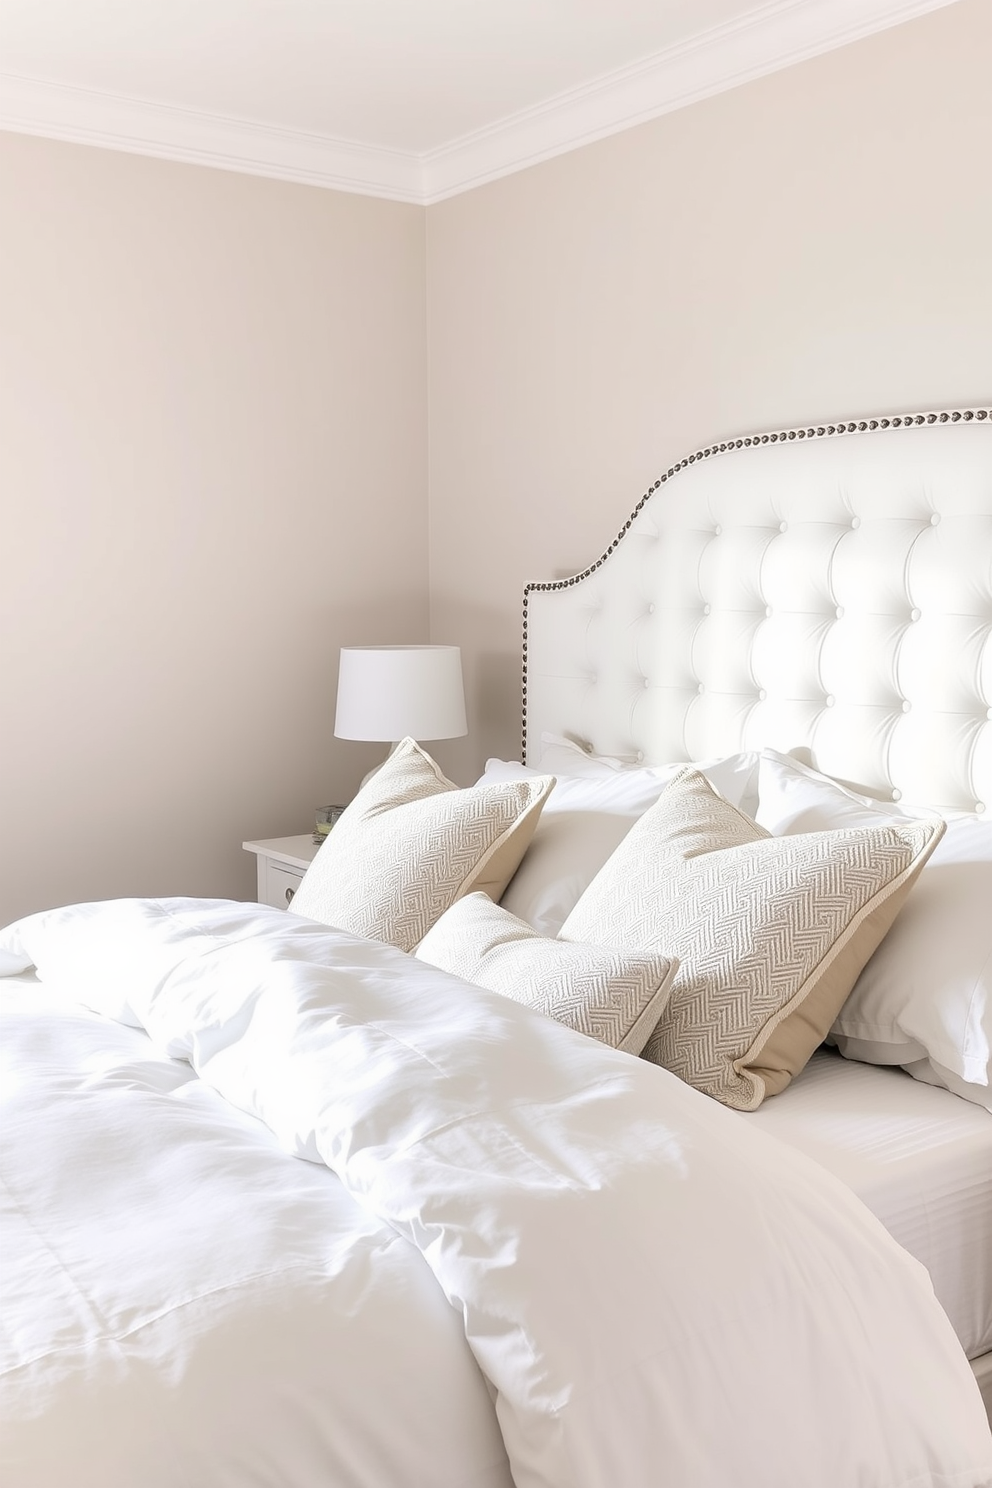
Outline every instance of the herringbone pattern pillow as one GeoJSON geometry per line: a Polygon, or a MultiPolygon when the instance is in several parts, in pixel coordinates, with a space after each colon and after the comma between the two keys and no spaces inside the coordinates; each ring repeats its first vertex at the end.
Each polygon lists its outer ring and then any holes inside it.
{"type": "Polygon", "coordinates": [[[637,953],[543,937],[527,924],[479,893],[474,893],[457,902],[441,916],[417,949],[417,957],[439,968],[525,1004],[609,1046],[640,1054],[666,1003],[677,962],[660,952],[637,953]]]}
{"type": "Polygon", "coordinates": [[[945,828],[938,820],[774,838],[714,793],[702,775],[690,769],[682,773],[632,829],[563,924],[561,938],[619,946],[657,946],[681,962],[668,1004],[643,1053],[732,1108],[752,1109],[788,1084],[825,1036],[861,970],[891,924],[913,882],[945,828]]]}
{"type": "Polygon", "coordinates": [[[553,787],[554,777],[543,776],[521,781],[460,789],[442,775],[435,763],[411,738],[403,741],[346,808],[308,869],[293,900],[292,911],[312,919],[411,951],[454,900],[475,888],[497,899],[511,878],[531,838],[545,799],[553,787]]]}

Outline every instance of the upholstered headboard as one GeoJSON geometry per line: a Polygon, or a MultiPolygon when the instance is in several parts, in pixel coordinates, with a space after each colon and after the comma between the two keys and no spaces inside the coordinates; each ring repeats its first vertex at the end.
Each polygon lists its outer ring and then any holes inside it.
{"type": "Polygon", "coordinates": [[[803,753],[817,768],[881,797],[968,811],[992,810],[992,410],[985,408],[872,419],[764,434],[714,445],[682,460],[649,489],[604,555],[574,579],[527,585],[524,602],[524,760],[536,764],[544,731],[568,735],[600,753],[653,762],[705,758],[763,745],[803,753]]]}

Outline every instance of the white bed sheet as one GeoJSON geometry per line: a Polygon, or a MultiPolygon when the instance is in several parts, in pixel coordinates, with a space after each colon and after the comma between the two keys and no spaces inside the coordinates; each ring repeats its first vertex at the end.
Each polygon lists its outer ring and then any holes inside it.
{"type": "Polygon", "coordinates": [[[899,1069],[856,1063],[822,1049],[788,1090],[741,1119],[805,1152],[853,1188],[899,1243],[927,1267],[937,1295],[967,1353],[972,1360],[992,1349],[992,1114],[948,1092],[920,1083],[899,1069]]]}

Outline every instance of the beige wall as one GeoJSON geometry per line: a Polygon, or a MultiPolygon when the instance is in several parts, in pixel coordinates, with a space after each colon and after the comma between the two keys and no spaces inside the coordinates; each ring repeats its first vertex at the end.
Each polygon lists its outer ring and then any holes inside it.
{"type": "Polygon", "coordinates": [[[306,830],[315,804],[349,795],[379,749],[332,741],[334,669],[340,644],[433,637],[465,647],[472,734],[435,750],[455,778],[470,779],[487,754],[518,750],[520,597],[524,581],[578,570],[603,549],[645,486],[674,458],[719,436],[814,419],[986,399],[992,395],[992,192],[990,188],[992,5],[962,0],[947,9],[427,210],[12,135],[0,140],[0,921],[49,904],[125,893],[251,894],[254,877],[241,838],[306,830]]]}
{"type": "Polygon", "coordinates": [[[455,763],[466,775],[491,752],[512,756],[519,747],[520,598],[524,582],[578,570],[603,551],[645,487],[674,459],[725,435],[861,413],[970,403],[992,397],[992,87],[992,4],[962,0],[946,9],[455,199],[428,210],[432,620],[436,631],[461,640],[467,652],[474,729],[455,763]]]}
{"type": "Polygon", "coordinates": [[[121,894],[178,893],[249,896],[255,877],[241,839],[308,829],[314,806],[351,792],[378,748],[332,743],[334,672],[340,643],[427,637],[424,212],[417,208],[8,134],[0,144],[0,921],[55,903],[121,894]]]}

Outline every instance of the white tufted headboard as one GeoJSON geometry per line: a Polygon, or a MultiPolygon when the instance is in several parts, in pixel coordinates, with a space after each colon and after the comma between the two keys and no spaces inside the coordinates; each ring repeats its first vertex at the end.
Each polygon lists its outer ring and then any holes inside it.
{"type": "Polygon", "coordinates": [[[815,767],[883,798],[969,811],[992,810],[992,409],[895,416],[779,432],[722,442],[681,461],[650,488],[603,557],[574,579],[528,585],[524,597],[524,760],[537,762],[542,731],[569,735],[600,753],[653,762],[705,758],[763,746],[801,752],[815,767]]]}

